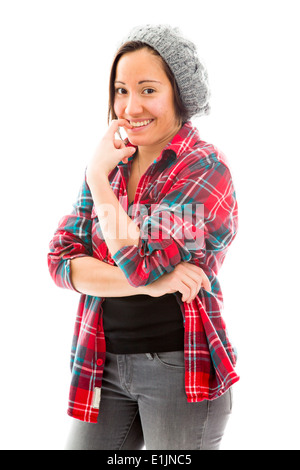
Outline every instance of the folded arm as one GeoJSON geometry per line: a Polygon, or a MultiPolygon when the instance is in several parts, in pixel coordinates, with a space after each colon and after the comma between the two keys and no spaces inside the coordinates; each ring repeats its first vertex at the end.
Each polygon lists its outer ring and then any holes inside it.
{"type": "Polygon", "coordinates": [[[105,262],[89,256],[73,258],[70,262],[70,270],[71,282],[75,290],[84,294],[99,297],[116,297],[131,296],[139,294],[148,294],[149,289],[145,286],[142,286],[137,288],[130,285],[127,280],[123,272],[117,266],[113,266],[105,262]]]}
{"type": "MultiPolygon", "coordinates": [[[[84,294],[102,297],[109,297],[130,296],[140,294],[144,294],[156,297],[169,293],[181,292],[183,301],[191,301],[202,287],[210,291],[209,279],[201,268],[185,261],[191,258],[188,252],[183,251],[184,247],[178,248],[172,237],[166,240],[166,252],[153,253],[153,256],[149,257],[149,252],[143,255],[141,261],[146,268],[146,272],[138,270],[137,277],[141,273],[141,281],[143,281],[146,274],[148,282],[141,282],[139,286],[128,281],[127,272],[120,266],[115,266],[93,257],[91,234],[93,200],[88,186],[85,179],[71,214],[62,218],[56,231],[50,243],[50,251],[48,255],[48,264],[50,273],[56,285],[60,287],[71,289],[84,294]],[[149,267],[154,266],[152,279],[149,278],[149,267]],[[147,270],[148,258],[152,260],[147,270]],[[157,263],[161,257],[161,266],[157,263]],[[172,259],[172,251],[176,253],[172,259]],[[182,251],[181,256],[178,250],[182,251]]],[[[148,244],[148,250],[156,250],[153,242],[148,244]]],[[[163,249],[163,243],[159,243],[159,248],[163,249]]]]}
{"type": "Polygon", "coordinates": [[[211,288],[209,280],[202,269],[188,263],[180,263],[172,273],[163,275],[160,279],[147,286],[134,287],[129,284],[123,272],[120,268],[108,264],[91,257],[82,257],[71,260],[71,283],[77,291],[88,295],[100,297],[127,297],[140,294],[158,297],[170,293],[181,292],[183,302],[190,302],[195,298],[201,287],[209,291],[211,288]]]}

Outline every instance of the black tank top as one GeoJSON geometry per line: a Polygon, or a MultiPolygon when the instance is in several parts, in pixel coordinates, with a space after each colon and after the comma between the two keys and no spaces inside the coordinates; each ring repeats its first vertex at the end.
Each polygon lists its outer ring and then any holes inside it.
{"type": "Polygon", "coordinates": [[[103,324],[107,351],[116,354],[121,354],[175,351],[184,349],[184,331],[182,311],[175,294],[168,294],[157,298],[146,295],[139,295],[127,297],[122,297],[106,298],[102,304],[103,310],[103,324]]]}

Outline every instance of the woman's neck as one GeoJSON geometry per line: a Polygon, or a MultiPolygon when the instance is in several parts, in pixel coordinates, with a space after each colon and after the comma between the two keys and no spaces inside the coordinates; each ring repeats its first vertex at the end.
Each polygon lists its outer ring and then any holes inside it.
{"type": "Polygon", "coordinates": [[[157,144],[149,146],[138,146],[138,154],[137,156],[139,160],[140,167],[143,174],[149,166],[153,163],[156,158],[158,158],[164,148],[173,138],[179,131],[183,125],[180,125],[177,129],[162,142],[158,142],[157,144]]]}

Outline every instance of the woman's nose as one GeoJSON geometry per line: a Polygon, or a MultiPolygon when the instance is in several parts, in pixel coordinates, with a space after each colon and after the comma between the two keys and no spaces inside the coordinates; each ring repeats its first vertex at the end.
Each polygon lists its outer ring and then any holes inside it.
{"type": "Polygon", "coordinates": [[[128,100],[126,104],[126,114],[130,116],[139,115],[143,110],[143,108],[139,97],[134,94],[132,94],[128,96],[128,100]]]}

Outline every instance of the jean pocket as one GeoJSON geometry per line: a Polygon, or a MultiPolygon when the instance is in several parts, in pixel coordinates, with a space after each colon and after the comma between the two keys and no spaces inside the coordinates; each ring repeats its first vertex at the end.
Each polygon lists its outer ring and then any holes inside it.
{"type": "Polygon", "coordinates": [[[154,356],[160,364],[161,364],[166,367],[171,368],[178,368],[183,369],[185,368],[184,351],[173,351],[169,352],[159,352],[154,354],[154,356]]]}

